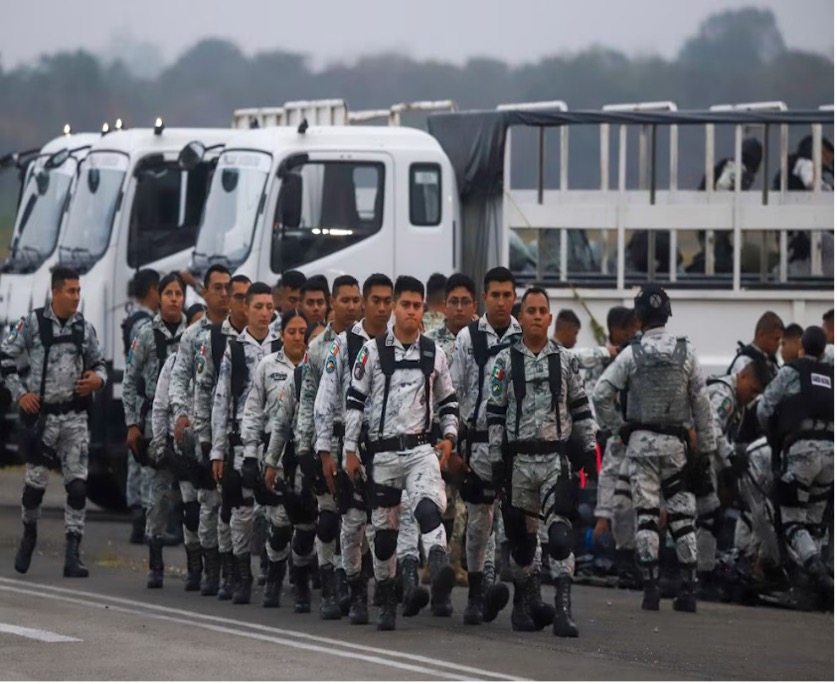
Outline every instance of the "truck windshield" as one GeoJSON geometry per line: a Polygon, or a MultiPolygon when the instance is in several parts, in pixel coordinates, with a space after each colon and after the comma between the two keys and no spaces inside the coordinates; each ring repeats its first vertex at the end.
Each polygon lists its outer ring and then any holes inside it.
{"type": "Polygon", "coordinates": [[[118,202],[129,163],[128,155],[117,152],[91,152],[82,164],[78,186],[70,211],[67,229],[59,247],[59,258],[62,263],[68,263],[83,271],[87,271],[104,253],[107,247],[118,202]]]}
{"type": "Polygon", "coordinates": [[[256,222],[265,185],[271,166],[271,155],[261,152],[237,150],[228,150],[221,155],[211,185],[194,255],[196,265],[205,266],[214,261],[220,261],[234,269],[244,262],[250,251],[256,222]]]}
{"type": "Polygon", "coordinates": [[[71,157],[59,168],[49,169],[44,168],[47,157],[41,157],[30,165],[21,199],[20,207],[16,221],[12,251],[9,262],[12,271],[19,273],[33,272],[53,253],[57,242],[64,205],[68,195],[77,166],[76,160],[71,157]]]}

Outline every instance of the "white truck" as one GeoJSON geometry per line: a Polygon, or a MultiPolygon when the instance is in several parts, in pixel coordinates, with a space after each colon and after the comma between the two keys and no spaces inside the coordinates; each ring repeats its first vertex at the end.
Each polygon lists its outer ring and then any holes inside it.
{"type": "Polygon", "coordinates": [[[341,101],[332,101],[326,126],[303,124],[297,105],[289,117],[283,108],[237,111],[232,125],[242,130],[229,140],[213,181],[192,264],[197,272],[217,261],[271,284],[288,268],[330,277],[349,272],[362,280],[374,271],[427,278],[431,273],[464,270],[478,280],[491,265],[509,265],[524,285],[535,282],[548,286],[554,308],[582,308],[592,323],[583,327],[579,345],[601,343],[601,326],[611,305],[631,305],[636,287],[652,278],[665,284],[673,299],[672,329],[693,339],[709,372],[724,371],[739,341],[750,341],[758,315],[771,308],[787,322],[817,323],[833,299],[833,245],[833,193],[822,191],[821,146],[824,125],[831,135],[831,110],[789,111],[783,103],[724,105],[697,112],[679,112],[672,102],[611,105],[600,111],[570,111],[564,102],[509,104],[488,112],[450,112],[430,116],[428,133],[399,126],[402,111],[456,108],[448,103],[403,104],[375,112],[349,113],[341,101]],[[716,155],[734,158],[740,168],[744,133],[761,138],[765,161],[750,191],[742,191],[740,173],[732,192],[697,190],[680,188],[679,129],[686,125],[704,135],[704,156],[698,170],[713,178],[717,126],[732,144],[716,155]],[[599,140],[598,175],[593,188],[571,189],[568,178],[574,176],[569,145],[575,130],[587,126],[599,140]],[[814,192],[788,192],[789,125],[800,135],[814,135],[814,192]],[[535,188],[512,184],[512,130],[517,141],[521,126],[537,132],[537,170],[535,188]],[[791,234],[810,241],[808,274],[789,271],[791,234]],[[655,241],[665,248],[661,263],[636,268],[634,238],[644,234],[648,250],[659,254],[655,241]],[[729,268],[713,262],[715,238],[729,239],[734,251],[729,268]],[[707,261],[699,273],[686,273],[681,262],[697,253],[702,239],[707,261]],[[559,131],[558,154],[548,154],[544,139],[548,129],[559,131]],[[558,163],[557,183],[549,187],[545,181],[548,163],[558,163]],[[611,127],[618,128],[616,163],[611,162],[611,127]],[[667,160],[657,149],[658,129],[666,134],[667,160]],[[389,126],[355,126],[374,117],[386,118],[389,126]],[[639,146],[628,146],[628,129],[639,129],[639,146]],[[638,163],[638,180],[630,185],[628,167],[638,163]],[[772,191],[772,175],[778,169],[780,187],[772,191]],[[573,258],[580,248],[586,259],[573,258]]]}

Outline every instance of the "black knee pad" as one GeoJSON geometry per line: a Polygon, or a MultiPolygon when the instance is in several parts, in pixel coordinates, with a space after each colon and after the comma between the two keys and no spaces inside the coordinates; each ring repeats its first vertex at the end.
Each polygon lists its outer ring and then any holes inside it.
{"type": "Polygon", "coordinates": [[[183,516],[184,526],[191,532],[196,532],[199,526],[200,512],[200,504],[196,501],[191,501],[183,504],[183,516]]]}
{"type": "Polygon", "coordinates": [[[572,539],[572,529],[566,524],[560,522],[555,522],[549,527],[548,534],[549,541],[548,546],[550,555],[554,560],[559,561],[566,559],[572,551],[573,546],[572,539]]]}
{"type": "Polygon", "coordinates": [[[39,489],[32,487],[29,485],[24,485],[22,497],[22,504],[24,508],[30,510],[37,509],[41,504],[45,493],[45,489],[39,489]]]}
{"type": "Polygon", "coordinates": [[[503,520],[506,537],[510,542],[517,540],[524,540],[529,534],[527,530],[527,514],[523,509],[511,506],[504,506],[502,510],[503,520]]]}
{"type": "Polygon", "coordinates": [[[73,510],[82,510],[85,508],[86,500],[86,481],[77,478],[72,480],[66,485],[67,499],[67,503],[73,510]]]}
{"type": "Polygon", "coordinates": [[[300,556],[308,556],[313,550],[316,532],[312,527],[311,529],[296,529],[293,538],[293,543],[292,548],[293,552],[300,556]]]}
{"type": "Polygon", "coordinates": [[[374,545],[374,550],[376,558],[381,561],[388,561],[395,553],[397,548],[398,530],[379,530],[375,532],[374,545]]]}
{"type": "Polygon", "coordinates": [[[538,539],[536,534],[527,534],[522,538],[510,540],[510,555],[518,566],[525,567],[531,564],[535,557],[538,544],[538,539]]]}
{"type": "Polygon", "coordinates": [[[340,519],[336,511],[320,511],[317,523],[316,533],[321,542],[326,543],[332,542],[338,537],[340,526],[340,519]]]}
{"type": "Polygon", "coordinates": [[[427,534],[438,528],[442,523],[441,513],[435,503],[425,497],[424,499],[420,500],[415,510],[414,516],[419,525],[422,534],[427,534]]]}
{"type": "Polygon", "coordinates": [[[278,552],[284,550],[291,542],[293,534],[293,528],[289,526],[271,526],[269,537],[269,543],[272,549],[278,552]]]}

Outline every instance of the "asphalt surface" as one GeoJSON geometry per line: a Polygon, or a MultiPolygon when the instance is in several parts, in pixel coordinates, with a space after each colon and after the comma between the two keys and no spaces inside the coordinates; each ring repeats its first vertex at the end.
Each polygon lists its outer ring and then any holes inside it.
{"type": "MultiPolygon", "coordinates": [[[[493,624],[466,628],[461,621],[467,590],[454,589],[454,617],[444,620],[424,614],[412,619],[399,618],[397,631],[379,634],[372,625],[360,627],[318,620],[316,591],[310,615],[293,615],[291,595],[286,585],[280,609],[261,608],[261,590],[255,590],[251,606],[236,606],[182,590],[186,556],[181,548],[165,548],[167,574],[163,590],[145,589],[145,548],[128,545],[128,519],[91,508],[82,552],[92,575],[87,579],[63,579],[63,488],[53,476],[39,530],[39,542],[29,574],[21,576],[13,570],[14,549],[21,532],[18,505],[21,470],[0,470],[0,661],[0,679],[97,680],[509,680],[688,680],[693,679],[834,680],[834,624],[832,615],[703,603],[695,615],[676,614],[665,600],[659,613],[641,612],[639,593],[586,586],[574,587],[574,612],[582,637],[563,641],[546,630],[535,635],[511,632],[508,607],[493,624]]],[[[545,598],[551,600],[552,588],[544,587],[545,598]]]]}

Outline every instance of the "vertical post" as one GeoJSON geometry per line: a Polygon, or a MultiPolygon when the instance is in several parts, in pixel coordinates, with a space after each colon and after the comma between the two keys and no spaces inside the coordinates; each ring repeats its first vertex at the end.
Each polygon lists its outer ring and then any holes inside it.
{"type": "MultiPolygon", "coordinates": [[[[733,261],[733,291],[738,292],[741,288],[741,260],[742,238],[740,223],[740,207],[741,177],[741,173],[736,173],[735,176],[733,210],[733,246],[734,250],[733,261]]],[[[736,169],[741,169],[742,145],[743,132],[741,124],[736,124],[735,133],[735,159],[736,169]]]]}
{"type": "MultiPolygon", "coordinates": [[[[657,125],[652,123],[651,128],[650,176],[650,188],[649,199],[651,207],[656,204],[656,169],[657,125]]],[[[647,231],[648,260],[647,267],[649,281],[653,281],[656,273],[656,231],[652,230],[647,231]]]]}
{"type": "MultiPolygon", "coordinates": [[[[822,124],[815,124],[812,126],[813,148],[814,178],[813,192],[817,198],[820,194],[822,189],[822,124]]],[[[811,276],[817,277],[822,275],[822,235],[821,231],[817,230],[809,233],[811,276]]]]}
{"type": "MultiPolygon", "coordinates": [[[[714,189],[714,165],[715,131],[714,124],[706,124],[705,151],[705,169],[704,173],[705,181],[705,191],[710,199],[714,189]]],[[[714,230],[706,230],[704,236],[705,272],[706,275],[714,275],[715,269],[714,230]]]]}
{"type": "MultiPolygon", "coordinates": [[[[609,124],[604,123],[600,125],[600,191],[609,191],[609,124]]],[[[602,228],[601,233],[602,257],[600,261],[600,271],[602,275],[606,275],[608,258],[604,247],[609,244],[608,228],[602,228]]]]}
{"type": "Polygon", "coordinates": [[[625,125],[621,124],[619,130],[618,182],[620,197],[617,210],[617,289],[621,291],[625,288],[625,237],[624,214],[624,199],[626,184],[627,131],[625,125]]]}
{"type": "Polygon", "coordinates": [[[538,183],[537,190],[538,204],[543,205],[544,186],[545,144],[545,128],[541,126],[538,129],[538,183]]]}

